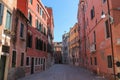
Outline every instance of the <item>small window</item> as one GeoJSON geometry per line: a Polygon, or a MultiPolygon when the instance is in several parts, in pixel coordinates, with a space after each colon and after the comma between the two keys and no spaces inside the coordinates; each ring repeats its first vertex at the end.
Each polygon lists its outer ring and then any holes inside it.
{"type": "Polygon", "coordinates": [[[96,32],[94,30],[93,35],[93,40],[95,47],[95,51],[96,49],[96,32]]]}
{"type": "Polygon", "coordinates": [[[93,8],[91,10],[91,18],[92,20],[95,16],[94,5],[93,8]]]}
{"type": "Polygon", "coordinates": [[[32,4],[33,0],[30,0],[30,4],[32,4]]]}
{"type": "Polygon", "coordinates": [[[30,12],[28,13],[28,17],[30,24],[31,26],[32,24],[32,16],[30,12]]]}
{"type": "Polygon", "coordinates": [[[11,24],[11,14],[8,10],[7,13],[6,20],[6,24],[5,28],[9,30],[10,30],[11,24]]]}
{"type": "Polygon", "coordinates": [[[102,0],[103,3],[107,2],[105,1],[107,0],[102,0]]]}
{"type": "Polygon", "coordinates": [[[108,64],[108,68],[112,68],[112,56],[110,54],[108,57],[107,55],[108,64]]]}
{"type": "Polygon", "coordinates": [[[106,38],[109,38],[110,36],[110,30],[108,21],[109,20],[105,21],[106,33],[106,38]]]}
{"type": "Polygon", "coordinates": [[[16,51],[13,51],[12,56],[12,67],[15,67],[16,65],[16,51]]]}
{"type": "Polygon", "coordinates": [[[25,24],[21,23],[20,30],[20,37],[23,37],[24,33],[24,25],[25,24]]]}
{"type": "Polygon", "coordinates": [[[21,66],[25,65],[24,64],[24,53],[21,53],[21,66]]]}
{"type": "Polygon", "coordinates": [[[96,43],[96,32],[94,30],[93,35],[93,42],[96,43]]]}
{"type": "Polygon", "coordinates": [[[30,62],[29,57],[27,57],[26,60],[26,65],[28,66],[30,62]]]}

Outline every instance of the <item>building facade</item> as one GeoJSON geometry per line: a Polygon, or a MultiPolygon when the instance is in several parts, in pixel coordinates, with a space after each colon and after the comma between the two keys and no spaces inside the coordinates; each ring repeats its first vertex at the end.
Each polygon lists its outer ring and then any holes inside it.
{"type": "Polygon", "coordinates": [[[0,80],[7,80],[7,75],[9,67],[9,60],[11,55],[10,54],[11,46],[10,48],[11,40],[11,36],[13,35],[12,32],[13,34],[12,29],[12,21],[13,23],[12,18],[13,20],[12,16],[13,18],[13,12],[16,7],[16,1],[12,0],[0,0],[0,80]]]}
{"type": "Polygon", "coordinates": [[[53,41],[54,37],[53,33],[54,29],[54,24],[53,17],[52,8],[48,8],[43,5],[41,1],[42,0],[1,0],[0,3],[0,45],[1,43],[0,50],[0,80],[15,80],[24,76],[45,70],[47,67],[47,61],[50,56],[48,56],[48,53],[52,55],[53,53],[53,41]],[[49,34],[50,40],[48,40],[48,28],[50,29],[50,33],[49,34]],[[50,47],[48,46],[48,42],[50,43],[50,47]],[[48,49],[49,47],[49,51],[48,49]]]}
{"type": "Polygon", "coordinates": [[[47,37],[47,29],[48,31],[47,22],[48,18],[50,17],[48,13],[46,8],[45,7],[42,3],[41,0],[28,0],[28,19],[29,21],[27,35],[27,47],[26,62],[26,74],[31,74],[45,70],[46,68],[47,62],[46,64],[47,58],[47,46],[48,42],[47,37]]]}
{"type": "Polygon", "coordinates": [[[69,45],[68,46],[68,41],[69,33],[65,33],[64,35],[63,33],[62,40],[62,56],[63,62],[64,64],[68,64],[69,62],[69,60],[68,53],[69,55],[68,51],[69,53],[68,49],[69,45]]]}
{"type": "Polygon", "coordinates": [[[80,45],[81,47],[80,51],[82,58],[80,57],[81,60],[80,61],[81,66],[83,66],[89,69],[94,72],[104,76],[110,79],[109,80],[113,78],[115,80],[119,77],[115,76],[116,75],[120,72],[116,64],[115,63],[120,61],[119,52],[119,42],[120,32],[118,31],[119,29],[120,22],[119,18],[120,18],[119,0],[114,1],[112,0],[102,0],[98,1],[94,0],[91,1],[87,0],[80,0],[78,10],[78,24],[80,28],[80,32],[79,33],[81,38],[80,39],[80,45]],[[108,76],[109,74],[109,77],[108,76]]]}
{"type": "Polygon", "coordinates": [[[62,42],[54,42],[54,60],[56,64],[61,64],[62,62],[62,42]]]}
{"type": "Polygon", "coordinates": [[[49,15],[50,15],[50,16],[47,23],[48,30],[47,31],[48,42],[47,47],[48,56],[47,61],[47,67],[49,67],[54,64],[54,55],[53,57],[54,49],[53,45],[54,33],[54,25],[53,12],[51,7],[46,7],[47,10],[49,15]]]}
{"type": "Polygon", "coordinates": [[[79,40],[78,27],[78,23],[77,23],[70,29],[69,36],[69,52],[70,64],[72,64],[78,66],[79,64],[79,40]]]}

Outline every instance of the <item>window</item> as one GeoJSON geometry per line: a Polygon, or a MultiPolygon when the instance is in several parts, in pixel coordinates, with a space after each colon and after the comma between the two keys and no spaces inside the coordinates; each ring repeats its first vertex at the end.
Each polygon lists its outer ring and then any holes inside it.
{"type": "Polygon", "coordinates": [[[92,57],[90,57],[90,60],[92,66],[92,57]]]}
{"type": "Polygon", "coordinates": [[[41,58],[41,64],[43,64],[43,58],[41,58]]]}
{"type": "Polygon", "coordinates": [[[102,0],[103,3],[107,2],[105,1],[107,0],[102,0]]]}
{"type": "Polygon", "coordinates": [[[3,14],[4,9],[4,5],[0,3],[0,26],[2,24],[3,14]]]}
{"type": "Polygon", "coordinates": [[[43,41],[39,39],[39,50],[43,50],[43,41]]]}
{"type": "Polygon", "coordinates": [[[108,68],[112,68],[112,56],[110,54],[108,57],[107,55],[108,64],[108,68]]]}
{"type": "Polygon", "coordinates": [[[6,20],[6,24],[5,28],[9,30],[10,30],[11,22],[11,14],[8,10],[7,13],[6,20]]]}
{"type": "Polygon", "coordinates": [[[44,18],[44,14],[45,15],[43,11],[42,12],[42,18],[44,18]]]}
{"type": "Polygon", "coordinates": [[[96,32],[94,30],[93,35],[93,42],[96,43],[96,32]]]}
{"type": "Polygon", "coordinates": [[[21,66],[25,65],[24,64],[24,53],[21,53],[21,66]]]}
{"type": "Polygon", "coordinates": [[[16,65],[16,51],[13,51],[12,56],[12,67],[15,67],[16,65]]]}
{"type": "Polygon", "coordinates": [[[95,15],[94,6],[93,7],[91,10],[91,19],[93,19],[95,15]]]}
{"type": "Polygon", "coordinates": [[[33,1],[34,0],[30,0],[31,5],[33,1]]]}
{"type": "Polygon", "coordinates": [[[94,64],[97,65],[97,59],[98,58],[94,57],[94,64]]]}
{"type": "Polygon", "coordinates": [[[23,37],[24,33],[24,25],[25,24],[21,23],[20,30],[20,37],[23,37]]]}
{"type": "Polygon", "coordinates": [[[28,17],[30,24],[31,26],[32,24],[32,16],[30,12],[28,13],[28,17]]]}
{"type": "Polygon", "coordinates": [[[40,66],[41,59],[39,57],[39,64],[40,66]]]}
{"type": "Polygon", "coordinates": [[[109,38],[110,36],[110,30],[108,21],[109,20],[105,21],[106,33],[106,38],[109,38]]]}
{"type": "Polygon", "coordinates": [[[32,35],[28,34],[27,43],[27,47],[31,48],[32,46],[32,35]]]}
{"type": "Polygon", "coordinates": [[[44,35],[46,35],[46,28],[44,28],[44,35]]]}
{"type": "Polygon", "coordinates": [[[37,3],[37,11],[39,14],[39,5],[37,3]]]}
{"type": "Polygon", "coordinates": [[[38,49],[39,44],[38,43],[39,41],[37,37],[36,38],[36,49],[38,49]]]}
{"type": "Polygon", "coordinates": [[[93,40],[95,47],[95,51],[96,49],[96,32],[94,30],[93,35],[93,40]]]}
{"type": "Polygon", "coordinates": [[[39,23],[37,18],[36,23],[36,27],[38,31],[39,29],[39,23]]]}
{"type": "Polygon", "coordinates": [[[35,65],[37,65],[37,57],[35,60],[35,65]]]}
{"type": "Polygon", "coordinates": [[[43,62],[45,65],[45,59],[44,57],[43,62]]]}
{"type": "Polygon", "coordinates": [[[41,31],[43,34],[43,24],[41,24],[41,31]]]}
{"type": "Polygon", "coordinates": [[[41,8],[40,9],[40,14],[42,17],[43,13],[43,12],[41,8]]]}
{"type": "Polygon", "coordinates": [[[41,41],[42,40],[38,39],[38,49],[41,50],[40,45],[41,47],[41,41]]]}
{"type": "Polygon", "coordinates": [[[26,65],[28,66],[30,62],[29,57],[27,57],[26,60],[26,65]]]}
{"type": "Polygon", "coordinates": [[[41,31],[42,24],[40,22],[39,25],[39,31],[41,31]]]}
{"type": "Polygon", "coordinates": [[[44,51],[46,51],[46,43],[44,41],[44,51]]]}

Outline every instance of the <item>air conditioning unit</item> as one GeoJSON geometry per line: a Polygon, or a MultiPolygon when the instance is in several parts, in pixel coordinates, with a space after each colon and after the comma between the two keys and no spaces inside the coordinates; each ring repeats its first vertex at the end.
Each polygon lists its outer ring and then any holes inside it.
{"type": "Polygon", "coordinates": [[[120,38],[118,38],[117,41],[116,45],[120,46],[120,38]]]}
{"type": "Polygon", "coordinates": [[[90,47],[90,53],[94,53],[96,50],[96,44],[92,44],[90,47]]]}

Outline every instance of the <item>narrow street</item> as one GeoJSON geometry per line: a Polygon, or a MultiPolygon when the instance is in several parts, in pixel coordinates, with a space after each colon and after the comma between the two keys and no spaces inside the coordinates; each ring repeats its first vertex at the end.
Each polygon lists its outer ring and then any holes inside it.
{"type": "Polygon", "coordinates": [[[97,76],[94,74],[82,68],[78,67],[71,66],[69,65],[56,64],[54,65],[50,68],[47,70],[43,72],[34,74],[29,76],[24,77],[26,78],[18,79],[21,80],[107,80],[99,76],[97,76]]]}

